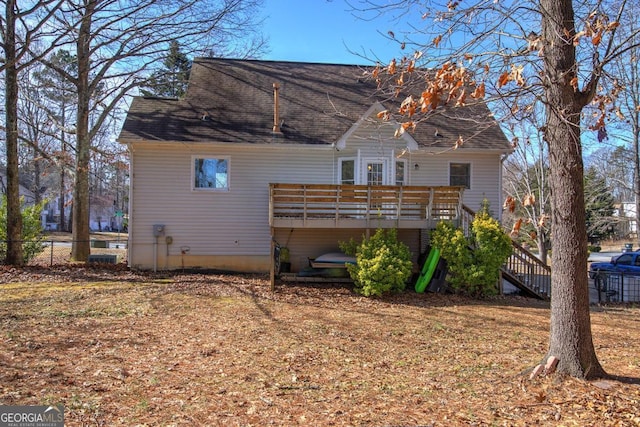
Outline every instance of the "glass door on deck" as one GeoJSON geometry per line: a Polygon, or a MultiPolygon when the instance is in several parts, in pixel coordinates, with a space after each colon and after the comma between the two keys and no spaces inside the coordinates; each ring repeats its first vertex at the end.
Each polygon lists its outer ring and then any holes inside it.
{"type": "Polygon", "coordinates": [[[366,162],[366,179],[367,185],[384,185],[384,162],[366,162]]]}

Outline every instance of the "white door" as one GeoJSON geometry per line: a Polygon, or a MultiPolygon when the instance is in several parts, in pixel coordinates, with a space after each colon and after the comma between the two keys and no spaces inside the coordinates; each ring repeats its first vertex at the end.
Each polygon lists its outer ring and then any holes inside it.
{"type": "Polygon", "coordinates": [[[382,159],[364,159],[363,164],[362,162],[363,167],[361,172],[362,176],[361,183],[368,185],[387,185],[389,182],[390,171],[388,166],[389,164],[387,160],[382,159]]]}

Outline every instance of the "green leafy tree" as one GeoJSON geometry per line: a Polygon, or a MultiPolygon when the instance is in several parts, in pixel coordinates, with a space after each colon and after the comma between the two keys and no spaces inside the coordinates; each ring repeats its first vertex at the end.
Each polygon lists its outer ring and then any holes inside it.
{"type": "MultiPolygon", "coordinates": [[[[24,262],[28,262],[40,253],[44,248],[41,221],[41,213],[46,202],[42,202],[34,205],[25,206],[23,198],[21,200],[21,213],[22,225],[21,246],[24,258],[24,262]]],[[[7,213],[7,197],[3,195],[0,210],[0,259],[6,259],[7,251],[7,229],[6,225],[7,213]]]]}
{"type": "Polygon", "coordinates": [[[359,245],[352,240],[347,243],[341,243],[340,248],[347,254],[356,256],[356,264],[348,264],[347,269],[355,284],[355,291],[366,296],[381,296],[385,293],[405,290],[406,283],[412,273],[413,266],[409,249],[405,244],[397,240],[397,231],[393,229],[378,229],[374,235],[368,239],[363,237],[363,241],[359,245]]]}
{"type": "Polygon", "coordinates": [[[181,97],[185,94],[191,69],[192,62],[182,50],[178,41],[171,41],[168,55],[162,63],[164,68],[153,73],[145,87],[141,89],[142,94],[146,96],[153,96],[177,98],[181,97]]]}
{"type": "Polygon", "coordinates": [[[588,238],[592,242],[597,242],[612,235],[615,231],[614,214],[614,198],[610,190],[607,186],[605,178],[598,175],[598,171],[593,168],[588,168],[584,177],[586,222],[588,238]]]}
{"type": "Polygon", "coordinates": [[[456,291],[475,297],[494,295],[498,292],[498,283],[501,267],[512,253],[512,245],[509,236],[505,234],[499,222],[493,218],[484,210],[476,215],[471,225],[470,236],[465,236],[462,230],[447,222],[439,222],[431,238],[432,245],[441,250],[441,255],[447,262],[450,274],[449,282],[456,291]]]}

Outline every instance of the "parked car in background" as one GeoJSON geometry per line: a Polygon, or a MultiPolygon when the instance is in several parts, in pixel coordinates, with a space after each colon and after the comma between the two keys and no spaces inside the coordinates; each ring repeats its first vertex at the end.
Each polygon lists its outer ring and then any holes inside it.
{"type": "Polygon", "coordinates": [[[594,285],[599,293],[599,301],[610,302],[636,302],[640,301],[640,251],[633,251],[629,252],[624,252],[611,258],[610,262],[595,262],[591,263],[589,271],[589,277],[594,280],[594,285]]]}
{"type": "Polygon", "coordinates": [[[594,278],[598,271],[607,272],[620,272],[638,275],[640,275],[640,251],[634,251],[632,252],[625,252],[619,255],[613,256],[609,262],[593,262],[590,267],[590,277],[594,278]]]}

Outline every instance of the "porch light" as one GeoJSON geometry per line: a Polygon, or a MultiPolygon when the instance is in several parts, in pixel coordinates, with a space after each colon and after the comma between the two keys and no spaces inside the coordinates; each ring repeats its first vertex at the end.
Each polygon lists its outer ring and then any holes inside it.
{"type": "Polygon", "coordinates": [[[416,163],[414,165],[414,170],[419,170],[419,165],[420,164],[416,163]]]}

